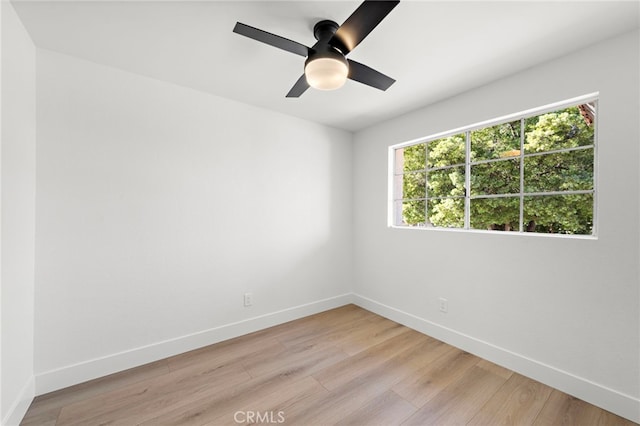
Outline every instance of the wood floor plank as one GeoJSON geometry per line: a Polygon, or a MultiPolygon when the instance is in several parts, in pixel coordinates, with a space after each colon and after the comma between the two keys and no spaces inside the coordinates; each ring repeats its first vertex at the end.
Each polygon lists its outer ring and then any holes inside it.
{"type": "Polygon", "coordinates": [[[64,407],[61,411],[58,421],[58,425],[117,424],[136,424],[157,415],[183,405],[188,401],[192,399],[206,396],[228,386],[235,386],[248,381],[250,377],[239,364],[232,364],[214,367],[207,371],[202,371],[196,375],[188,374],[192,371],[187,369],[172,372],[162,376],[141,382],[64,407]]]}
{"type": "Polygon", "coordinates": [[[497,365],[487,360],[481,359],[476,366],[487,370],[508,380],[514,373],[513,371],[497,365]]]}
{"type": "Polygon", "coordinates": [[[38,414],[32,414],[26,415],[24,419],[20,423],[21,426],[55,426],[61,409],[42,412],[38,414]]]}
{"type": "Polygon", "coordinates": [[[631,426],[636,424],[607,411],[601,409],[557,390],[553,390],[544,406],[533,424],[537,426],[557,425],[558,426],[580,426],[584,425],[597,426],[631,426]]]}
{"type": "Polygon", "coordinates": [[[465,373],[462,378],[448,386],[428,402],[406,421],[402,425],[466,425],[496,392],[505,383],[505,379],[484,369],[474,366],[465,373]]]}
{"type": "Polygon", "coordinates": [[[240,357],[248,357],[254,354],[263,352],[267,348],[277,347],[284,349],[282,345],[275,339],[267,334],[256,334],[244,336],[201,348],[168,358],[166,361],[171,371],[186,368],[206,362],[208,364],[216,363],[223,364],[236,360],[240,357]]]}
{"type": "Polygon", "coordinates": [[[393,390],[401,396],[409,401],[417,407],[422,407],[441,392],[449,386],[459,380],[472,368],[479,362],[479,359],[473,355],[452,347],[448,347],[448,351],[432,362],[417,371],[415,375],[408,377],[394,386],[393,390]]]}
{"type": "Polygon", "coordinates": [[[473,426],[496,425],[532,425],[547,401],[553,389],[538,382],[517,374],[512,374],[506,382],[482,408],[468,424],[473,426]]]}
{"type": "Polygon", "coordinates": [[[100,395],[136,383],[169,373],[169,369],[166,360],[162,360],[147,364],[73,386],[36,397],[21,424],[26,426],[35,425],[48,425],[56,423],[62,407],[100,395]]]}
{"type": "Polygon", "coordinates": [[[334,424],[356,411],[375,398],[385,393],[389,389],[389,384],[379,377],[372,378],[370,373],[368,376],[360,376],[336,389],[318,398],[311,399],[309,405],[292,407],[287,413],[287,421],[294,425],[327,425],[334,424]]]}
{"type": "Polygon", "coordinates": [[[403,333],[389,339],[365,351],[360,352],[353,356],[328,367],[313,375],[319,382],[328,389],[332,390],[358,377],[378,368],[389,359],[405,350],[421,343],[425,337],[412,330],[406,329],[403,333]]]}
{"type": "Polygon", "coordinates": [[[266,375],[270,375],[287,372],[304,372],[304,374],[312,374],[322,369],[333,365],[340,361],[348,359],[348,355],[339,348],[330,346],[324,347],[317,347],[312,344],[302,346],[298,346],[288,349],[277,356],[264,359],[260,362],[243,362],[246,371],[254,378],[266,375]]]}
{"type": "Polygon", "coordinates": [[[290,362],[282,362],[287,357],[278,357],[276,368],[269,368],[255,378],[233,387],[229,386],[214,395],[209,395],[205,398],[192,400],[182,406],[165,414],[160,418],[154,419],[147,424],[180,425],[202,424],[214,421],[223,413],[238,410],[250,404],[253,400],[278,392],[281,387],[288,383],[310,376],[324,365],[323,363],[334,358],[339,359],[344,359],[347,355],[337,348],[328,347],[314,352],[290,362]]]}
{"type": "Polygon", "coordinates": [[[367,404],[350,414],[341,419],[337,424],[341,426],[382,426],[399,424],[416,412],[417,408],[394,392],[390,390],[373,399],[367,404]]]}
{"type": "Polygon", "coordinates": [[[291,369],[291,374],[285,373],[276,374],[271,376],[262,376],[242,383],[236,386],[228,386],[216,393],[202,398],[189,400],[186,404],[140,424],[147,426],[163,425],[190,426],[202,425],[214,422],[224,416],[228,416],[251,405],[253,401],[278,393],[283,387],[309,377],[303,374],[299,374],[299,369],[291,369]]]}
{"type": "Polygon", "coordinates": [[[370,348],[391,338],[403,333],[406,329],[406,327],[387,319],[379,317],[377,320],[369,320],[367,324],[362,324],[356,329],[338,339],[335,344],[341,348],[349,355],[353,355],[370,348]]]}
{"type": "Polygon", "coordinates": [[[292,380],[279,387],[278,391],[252,398],[246,405],[234,410],[228,410],[219,417],[206,424],[211,426],[224,425],[230,425],[259,423],[258,418],[258,412],[262,419],[267,419],[267,423],[273,420],[282,420],[287,423],[287,414],[292,407],[305,404],[306,401],[318,396],[326,395],[329,392],[317,382],[313,377],[308,376],[296,381],[292,380]]]}
{"type": "Polygon", "coordinates": [[[413,350],[417,352],[406,360],[416,367],[422,368],[427,367],[443,355],[457,349],[438,340],[425,335],[424,338],[413,350]]]}
{"type": "MultiPolygon", "coordinates": [[[[351,358],[359,358],[362,365],[356,363],[351,367],[359,373],[354,375],[343,375],[345,379],[334,382],[329,394],[292,413],[287,417],[295,424],[334,424],[360,410],[377,398],[382,398],[396,383],[413,374],[420,368],[418,364],[411,362],[420,352],[423,342],[431,338],[417,336],[413,331],[402,338],[405,342],[392,338],[375,347],[383,352],[393,348],[394,352],[387,352],[387,357],[379,354],[381,363],[369,364],[370,358],[361,353],[351,358]],[[363,358],[357,357],[362,354],[363,358]]],[[[344,372],[340,367],[339,371],[344,372]]]]}
{"type": "Polygon", "coordinates": [[[306,323],[304,327],[297,327],[278,333],[277,339],[288,347],[300,345],[312,341],[317,343],[324,342],[333,345],[342,338],[347,337],[353,332],[355,332],[363,326],[367,326],[374,318],[369,315],[362,314],[358,315],[353,312],[349,311],[344,313],[341,313],[337,322],[334,317],[331,321],[324,322],[317,318],[312,321],[306,323]]]}

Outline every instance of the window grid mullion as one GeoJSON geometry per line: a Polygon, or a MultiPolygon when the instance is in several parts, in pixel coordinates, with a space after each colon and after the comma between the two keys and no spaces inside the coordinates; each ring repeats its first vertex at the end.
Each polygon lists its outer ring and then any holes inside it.
{"type": "Polygon", "coordinates": [[[417,173],[424,172],[428,172],[446,170],[465,166],[465,164],[463,163],[457,163],[455,164],[430,168],[411,170],[403,171],[394,173],[394,176],[402,176],[404,175],[417,173]]]}
{"type": "Polygon", "coordinates": [[[524,154],[525,159],[526,158],[554,154],[560,153],[564,153],[577,151],[586,150],[594,148],[594,145],[590,144],[592,145],[587,145],[567,148],[547,151],[524,154]]]}
{"type": "Polygon", "coordinates": [[[498,162],[507,161],[512,161],[518,158],[517,156],[510,156],[508,157],[495,158],[489,159],[481,160],[470,162],[471,167],[472,166],[485,164],[498,162]]]}
{"type": "MultiPolygon", "coordinates": [[[[593,152],[593,192],[592,217],[592,235],[597,236],[597,206],[598,190],[597,192],[598,184],[598,143],[599,145],[598,136],[598,120],[596,118],[593,122],[594,129],[593,152]]],[[[595,117],[599,117],[599,102],[595,102],[594,108],[595,110],[595,117]]]]}
{"type": "Polygon", "coordinates": [[[470,207],[471,185],[471,144],[470,131],[466,131],[465,134],[465,198],[464,209],[465,207],[464,216],[464,229],[470,229],[470,207]]]}
{"type": "Polygon", "coordinates": [[[428,214],[429,209],[428,207],[429,203],[428,176],[428,170],[429,148],[429,143],[425,143],[425,209],[424,213],[425,221],[425,225],[430,224],[430,220],[428,214]]]}
{"type": "Polygon", "coordinates": [[[451,165],[428,168],[427,166],[426,170],[427,172],[434,171],[438,171],[451,169],[467,165],[462,163],[457,163],[451,165]]]}
{"type": "Polygon", "coordinates": [[[520,124],[520,184],[519,211],[519,232],[523,232],[524,212],[524,152],[525,123],[525,119],[521,117],[520,124]]]}
{"type": "MultiPolygon", "coordinates": [[[[590,149],[594,147],[594,145],[584,145],[586,146],[573,147],[555,150],[541,152],[529,153],[523,153],[522,149],[520,156],[503,157],[499,158],[494,158],[474,161],[470,163],[472,166],[505,161],[515,160],[521,156],[525,158],[540,156],[551,154],[564,153],[577,151],[590,149]]],[[[521,138],[525,136],[522,134],[521,138]]]]}
{"type": "MultiPolygon", "coordinates": [[[[537,192],[523,193],[523,197],[536,196],[543,196],[566,195],[576,195],[593,194],[595,190],[591,189],[589,190],[579,190],[561,191],[557,191],[537,192]]],[[[471,199],[474,200],[479,199],[502,198],[513,198],[521,196],[519,193],[506,193],[504,194],[487,194],[472,196],[471,199]]]]}

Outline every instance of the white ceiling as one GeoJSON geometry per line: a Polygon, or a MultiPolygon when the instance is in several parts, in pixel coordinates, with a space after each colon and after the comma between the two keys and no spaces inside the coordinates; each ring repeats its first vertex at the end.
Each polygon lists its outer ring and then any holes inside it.
{"type": "Polygon", "coordinates": [[[341,24],[359,5],[360,1],[201,1],[197,2],[181,1],[17,1],[12,2],[37,46],[265,108],[340,128],[354,131],[459,93],[635,28],[639,27],[639,2],[585,1],[513,2],[402,1],[387,17],[349,56],[396,79],[396,83],[385,93],[351,81],[339,90],[327,93],[310,89],[299,99],[288,99],[284,96],[302,73],[304,58],[260,43],[231,32],[237,20],[310,46],[314,43],[312,28],[317,21],[329,18],[341,24]]]}

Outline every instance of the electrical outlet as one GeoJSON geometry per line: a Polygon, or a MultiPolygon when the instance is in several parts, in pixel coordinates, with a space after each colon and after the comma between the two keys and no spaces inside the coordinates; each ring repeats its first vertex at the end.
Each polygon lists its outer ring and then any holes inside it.
{"type": "Polygon", "coordinates": [[[439,300],[439,310],[444,313],[447,313],[448,311],[448,300],[444,298],[441,297],[437,300],[439,300]]]}
{"type": "Polygon", "coordinates": [[[252,306],[252,293],[245,293],[244,296],[244,306],[247,307],[252,306]]]}

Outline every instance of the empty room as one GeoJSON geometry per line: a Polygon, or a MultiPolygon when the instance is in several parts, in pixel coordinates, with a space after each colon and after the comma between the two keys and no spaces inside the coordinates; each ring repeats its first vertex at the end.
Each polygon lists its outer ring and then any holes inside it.
{"type": "Polygon", "coordinates": [[[640,1],[61,1],[1,0],[0,273],[0,420],[2,425],[225,425],[248,424],[321,425],[631,425],[640,423],[640,1]]]}

